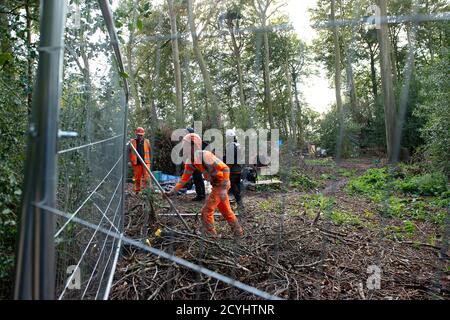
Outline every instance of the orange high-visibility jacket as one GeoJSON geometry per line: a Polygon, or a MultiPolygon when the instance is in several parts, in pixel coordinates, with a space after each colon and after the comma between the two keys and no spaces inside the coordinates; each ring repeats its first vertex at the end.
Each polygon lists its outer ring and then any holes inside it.
{"type": "MultiPolygon", "coordinates": [[[[151,161],[150,152],[151,148],[150,147],[150,143],[148,139],[144,139],[144,154],[145,152],[144,159],[143,159],[148,167],[150,168],[151,161]]],[[[140,164],[140,163],[137,156],[131,148],[130,149],[130,161],[133,166],[140,164]]],[[[137,149],[137,143],[136,139],[131,139],[130,143],[137,149]]]]}
{"type": "Polygon", "coordinates": [[[194,164],[185,164],[184,172],[179,182],[174,189],[177,191],[184,187],[189,181],[196,168],[201,172],[206,179],[212,182],[213,186],[218,186],[226,188],[229,186],[230,180],[230,171],[229,167],[212,153],[208,151],[202,151],[197,153],[196,160],[194,164]]]}

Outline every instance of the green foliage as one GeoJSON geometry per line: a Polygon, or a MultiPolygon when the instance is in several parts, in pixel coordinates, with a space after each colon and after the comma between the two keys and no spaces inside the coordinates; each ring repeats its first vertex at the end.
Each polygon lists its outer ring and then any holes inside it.
{"type": "MultiPolygon", "coordinates": [[[[19,211],[22,192],[21,187],[23,179],[23,174],[25,143],[25,137],[24,133],[28,117],[25,97],[17,94],[22,93],[20,88],[21,82],[10,78],[11,74],[4,73],[0,73],[0,135],[2,140],[0,144],[0,253],[0,288],[12,288],[12,279],[14,263],[14,256],[17,227],[17,215],[19,211]]],[[[10,295],[10,292],[0,290],[0,300],[4,294],[5,298],[10,295]]]]}
{"type": "Polygon", "coordinates": [[[10,62],[13,58],[14,57],[10,54],[12,53],[1,53],[0,56],[0,67],[2,67],[6,64],[10,62]]]}
{"type": "Polygon", "coordinates": [[[356,170],[354,169],[351,170],[343,168],[339,168],[337,172],[341,177],[345,177],[347,178],[355,176],[356,172],[356,170]]]}
{"type": "Polygon", "coordinates": [[[416,230],[416,226],[411,221],[407,220],[408,221],[404,221],[403,231],[409,235],[410,236],[412,236],[416,230]]]}
{"type": "MultiPolygon", "coordinates": [[[[26,129],[28,122],[28,107],[27,94],[31,92],[33,79],[27,76],[28,67],[34,70],[35,65],[36,49],[33,42],[30,47],[26,47],[27,39],[25,17],[20,15],[24,4],[8,0],[2,2],[0,6],[0,54],[0,135],[1,139],[0,146],[0,299],[10,297],[12,288],[15,246],[17,231],[18,216],[22,194],[21,186],[23,181],[23,174],[26,134],[26,129]]],[[[39,6],[37,1],[29,1],[30,9],[29,19],[38,20],[37,15],[39,6]]]]}
{"type": "Polygon", "coordinates": [[[128,73],[124,72],[120,72],[120,76],[125,79],[128,79],[129,77],[128,73]]]}
{"type": "MultiPolygon", "coordinates": [[[[340,136],[339,115],[335,107],[324,116],[319,125],[320,147],[326,149],[330,155],[335,155],[337,145],[339,136],[340,136]]],[[[342,145],[342,156],[347,157],[353,157],[358,155],[359,151],[359,145],[356,138],[359,133],[359,127],[357,123],[352,120],[352,118],[347,116],[345,119],[344,128],[345,126],[342,145]]]]}
{"type": "Polygon", "coordinates": [[[391,225],[393,226],[388,226],[384,228],[385,234],[386,232],[386,237],[389,239],[402,240],[403,238],[403,231],[401,227],[391,225]]]}
{"type": "Polygon", "coordinates": [[[317,182],[299,170],[298,171],[297,169],[292,171],[289,177],[289,186],[295,189],[304,191],[308,191],[314,189],[315,189],[319,186],[318,182],[317,182]]]}
{"type": "Polygon", "coordinates": [[[426,68],[422,75],[422,79],[424,86],[421,93],[424,97],[424,101],[420,108],[417,110],[416,115],[425,121],[425,125],[421,132],[425,142],[423,149],[424,154],[431,162],[434,168],[443,172],[449,176],[450,174],[450,112],[450,78],[448,72],[450,69],[450,50],[448,48],[442,48],[442,57],[436,59],[432,65],[426,68]]]}
{"type": "Polygon", "coordinates": [[[362,175],[350,181],[347,188],[348,191],[367,195],[373,200],[380,201],[382,196],[385,195],[389,183],[391,183],[394,190],[416,195],[430,196],[435,195],[440,195],[447,191],[447,185],[448,181],[444,174],[438,172],[415,175],[408,176],[408,167],[404,166],[402,172],[396,172],[394,177],[394,172],[389,172],[387,168],[377,168],[368,170],[362,175]]]}
{"type": "Polygon", "coordinates": [[[351,180],[350,181],[347,186],[347,190],[351,193],[363,194],[367,196],[371,199],[375,201],[380,202],[386,197],[387,193],[387,189],[386,188],[388,183],[392,178],[388,172],[388,168],[376,168],[368,170],[362,175],[351,180]]]}
{"type": "Polygon", "coordinates": [[[322,213],[329,213],[332,209],[335,203],[335,198],[327,197],[321,194],[317,194],[315,195],[305,195],[300,198],[300,205],[305,208],[306,212],[310,217],[314,217],[318,212],[322,213]]]}
{"type": "Polygon", "coordinates": [[[17,213],[19,209],[21,195],[22,193],[20,183],[20,178],[10,164],[4,162],[0,162],[0,250],[2,253],[0,256],[0,285],[5,285],[11,278],[14,265],[14,252],[17,229],[17,213]]]}
{"type": "Polygon", "coordinates": [[[309,217],[313,218],[319,213],[323,215],[328,219],[337,225],[346,225],[359,227],[364,225],[359,217],[351,212],[338,210],[333,210],[334,205],[335,207],[336,202],[335,198],[325,196],[321,194],[315,195],[305,195],[301,197],[300,201],[300,205],[305,208],[306,212],[309,217]]]}
{"type": "Polygon", "coordinates": [[[439,173],[424,173],[422,168],[415,166],[410,166],[402,165],[396,170],[385,168],[368,169],[362,176],[351,179],[347,186],[347,191],[351,194],[361,194],[378,203],[383,209],[382,211],[392,217],[405,218],[403,217],[419,220],[428,220],[438,224],[443,224],[445,221],[445,213],[442,209],[447,207],[450,202],[447,187],[447,180],[445,176],[439,173]],[[414,194],[414,198],[407,197],[414,194]]]}
{"type": "Polygon", "coordinates": [[[434,199],[430,202],[433,205],[437,207],[445,208],[450,206],[450,190],[447,191],[442,193],[441,196],[434,199]]]}
{"type": "Polygon", "coordinates": [[[264,212],[280,212],[281,205],[281,201],[272,199],[268,199],[263,201],[259,204],[259,206],[260,210],[264,212]]]}
{"type": "MultiPolygon", "coordinates": [[[[409,85],[408,97],[405,101],[406,111],[401,144],[410,151],[424,152],[436,168],[449,174],[450,166],[450,132],[448,126],[450,114],[449,105],[449,53],[448,20],[438,23],[416,24],[416,46],[422,50],[415,50],[413,73],[409,85]],[[419,148],[425,142],[424,148],[419,148]]],[[[365,26],[341,26],[338,31],[342,73],[351,66],[354,80],[342,75],[342,82],[353,80],[357,102],[347,108],[343,155],[348,156],[360,149],[368,149],[385,150],[386,143],[385,116],[382,96],[383,91],[378,70],[380,62],[379,47],[376,30],[368,30],[365,26]],[[353,58],[352,66],[348,63],[353,58]]],[[[396,82],[394,89],[397,107],[401,101],[402,87],[406,79],[406,72],[408,41],[402,41],[403,36],[411,31],[406,24],[394,24],[389,26],[389,35],[392,45],[391,54],[396,82]]],[[[333,78],[335,71],[335,61],[333,28],[320,30],[311,48],[315,54],[315,60],[325,67],[329,78],[333,78]]],[[[335,151],[339,123],[336,110],[332,109],[321,119],[320,142],[332,155],[335,151]]],[[[349,20],[355,19],[355,8],[366,8],[374,3],[366,0],[360,1],[351,0],[339,3],[336,19],[349,20]]],[[[418,1],[417,10],[422,14],[441,14],[450,10],[449,2],[445,0],[418,1]]],[[[311,10],[312,21],[319,23],[330,19],[330,1],[319,1],[311,10]]],[[[389,15],[408,15],[412,13],[411,1],[387,1],[389,15]]],[[[343,98],[344,103],[351,100],[348,86],[343,98]]]]}
{"type": "Polygon", "coordinates": [[[404,215],[406,206],[405,203],[407,202],[403,199],[399,198],[395,196],[391,196],[385,201],[384,201],[386,204],[386,208],[387,212],[390,216],[397,217],[401,217],[404,215]]]}
{"type": "Polygon", "coordinates": [[[429,219],[432,222],[440,226],[445,226],[448,222],[447,217],[448,219],[448,212],[445,210],[439,210],[430,216],[429,219]]]}
{"type": "Polygon", "coordinates": [[[390,226],[385,227],[384,231],[387,233],[387,238],[398,240],[402,240],[407,237],[412,237],[416,231],[418,229],[417,228],[414,223],[408,220],[404,220],[401,226],[390,225],[390,226]]]}
{"type": "Polygon", "coordinates": [[[141,19],[137,19],[136,25],[138,30],[141,31],[142,31],[143,27],[143,21],[141,19]]]}
{"type": "Polygon", "coordinates": [[[346,211],[333,210],[329,216],[330,218],[335,224],[340,225],[347,225],[356,226],[358,227],[363,225],[363,224],[360,218],[356,215],[346,211]]]}
{"type": "Polygon", "coordinates": [[[441,173],[437,172],[437,173],[428,174],[416,176],[411,177],[397,183],[398,188],[405,193],[408,193],[416,195],[422,195],[426,196],[439,195],[447,191],[447,179],[445,175],[441,173]]]}
{"type": "Polygon", "coordinates": [[[330,174],[324,174],[326,173],[322,174],[321,174],[320,178],[323,180],[333,180],[337,181],[338,179],[339,178],[334,175],[330,174]]]}
{"type": "Polygon", "coordinates": [[[327,158],[325,159],[305,159],[305,163],[308,165],[313,166],[334,167],[336,166],[336,165],[332,158],[327,158]]]}

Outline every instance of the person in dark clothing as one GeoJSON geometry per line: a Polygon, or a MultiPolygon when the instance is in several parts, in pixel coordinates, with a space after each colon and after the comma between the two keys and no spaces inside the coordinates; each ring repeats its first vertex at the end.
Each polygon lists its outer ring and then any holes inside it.
{"type": "Polygon", "coordinates": [[[143,136],[138,136],[136,140],[137,140],[137,146],[136,148],[138,152],[142,159],[145,159],[145,149],[144,151],[145,140],[141,137],[143,136]]]}
{"type": "MultiPolygon", "coordinates": [[[[195,170],[192,177],[196,192],[196,197],[191,200],[197,202],[204,201],[206,197],[205,185],[202,173],[198,170],[195,170]]],[[[192,128],[187,128],[188,133],[195,133],[194,129],[192,128]]],[[[202,146],[203,150],[207,147],[206,146],[205,142],[202,142],[202,146]]]]}
{"type": "Polygon", "coordinates": [[[243,209],[243,205],[241,193],[241,180],[242,166],[240,165],[238,160],[240,155],[240,147],[237,141],[236,134],[234,130],[227,130],[226,135],[228,143],[227,143],[224,155],[224,161],[230,168],[230,176],[231,188],[230,190],[234,197],[238,205],[240,213],[243,209]],[[234,154],[233,158],[228,159],[226,154],[234,154]]]}
{"type": "Polygon", "coordinates": [[[205,186],[202,173],[198,170],[195,170],[193,174],[193,180],[195,187],[196,193],[196,197],[191,200],[194,201],[202,201],[205,199],[206,195],[205,196],[206,191],[205,190],[205,186]]]}
{"type": "Polygon", "coordinates": [[[243,179],[253,184],[256,184],[258,175],[257,174],[257,169],[256,165],[251,165],[253,166],[248,166],[243,169],[243,179]]]}

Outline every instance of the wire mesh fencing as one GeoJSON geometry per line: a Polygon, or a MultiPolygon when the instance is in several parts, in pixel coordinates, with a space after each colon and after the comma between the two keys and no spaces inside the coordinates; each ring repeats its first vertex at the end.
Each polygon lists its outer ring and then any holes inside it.
{"type": "Polygon", "coordinates": [[[55,234],[56,268],[56,298],[61,299],[102,299],[107,297],[118,256],[120,240],[98,231],[102,228],[121,234],[123,229],[124,147],[126,127],[126,92],[118,58],[115,54],[104,15],[98,1],[82,1],[69,6],[68,21],[65,31],[65,52],[61,108],[59,117],[60,137],[58,148],[58,173],[57,204],[55,208],[71,215],[68,219],[57,218],[55,234]],[[97,226],[92,229],[73,222],[75,216],[97,226]]]}
{"type": "MultiPolygon", "coordinates": [[[[368,288],[366,281],[373,270],[392,272],[393,268],[388,261],[397,254],[389,245],[392,235],[394,218],[410,219],[409,212],[405,208],[397,217],[392,217],[392,202],[397,191],[394,181],[390,181],[383,188],[383,197],[378,201],[382,208],[376,209],[379,217],[374,225],[367,223],[361,208],[342,208],[343,193],[348,196],[347,185],[350,179],[349,165],[353,160],[348,158],[356,146],[364,144],[350,117],[367,117],[368,124],[376,119],[384,119],[383,97],[380,89],[382,62],[378,54],[379,28],[388,24],[398,34],[389,44],[401,47],[402,63],[395,62],[397,81],[396,87],[391,86],[397,96],[397,106],[392,145],[393,165],[379,163],[373,159],[364,169],[390,166],[390,179],[394,180],[401,149],[407,147],[403,137],[412,121],[411,108],[416,88],[410,89],[414,76],[414,55],[417,51],[416,35],[418,26],[424,31],[428,25],[434,24],[442,27],[448,24],[448,13],[433,13],[422,7],[419,14],[416,1],[408,2],[409,14],[394,16],[367,16],[366,7],[373,3],[364,1],[334,1],[335,18],[327,21],[328,11],[320,16],[322,20],[313,26],[320,32],[336,35],[339,48],[321,48],[328,59],[320,63],[340,66],[334,78],[329,77],[330,87],[338,86],[340,105],[333,108],[337,115],[333,120],[338,128],[329,151],[337,157],[326,164],[327,159],[314,159],[316,154],[299,149],[296,130],[309,132],[301,138],[314,140],[315,123],[307,123],[308,114],[303,99],[306,89],[301,87],[308,76],[307,72],[290,73],[290,68],[301,68],[307,57],[304,51],[295,52],[296,57],[285,66],[283,62],[277,61],[276,50],[283,46],[278,39],[292,35],[293,28],[286,24],[262,26],[256,18],[243,28],[238,25],[247,21],[240,14],[248,14],[248,8],[226,21],[228,1],[223,2],[216,7],[212,4],[203,18],[211,25],[200,32],[195,31],[195,9],[203,4],[191,0],[179,15],[183,31],[176,33],[163,33],[159,22],[150,35],[139,35],[137,39],[154,43],[157,49],[176,38],[183,49],[182,60],[184,107],[189,121],[199,118],[195,113],[199,106],[195,104],[204,99],[217,105],[220,110],[242,110],[236,118],[224,112],[222,120],[230,127],[268,127],[270,120],[267,114],[268,98],[263,87],[265,73],[272,72],[278,74],[269,87],[273,95],[295,95],[287,87],[294,91],[300,101],[286,103],[277,99],[277,116],[287,114],[286,121],[280,120],[273,126],[280,128],[285,144],[281,153],[282,170],[277,176],[285,186],[292,187],[296,175],[308,179],[310,174],[319,180],[327,180],[323,190],[317,188],[312,196],[318,208],[311,225],[307,221],[309,208],[305,207],[292,209],[291,199],[298,196],[292,189],[278,199],[275,191],[270,213],[277,216],[271,222],[270,236],[257,234],[257,230],[248,231],[257,248],[268,237],[274,246],[268,255],[280,264],[295,264],[295,259],[306,260],[300,267],[315,269],[312,273],[316,279],[314,291],[306,293],[293,292],[296,279],[291,275],[285,275],[285,279],[275,279],[287,286],[270,292],[287,292],[295,297],[304,294],[314,298],[323,298],[325,286],[335,286],[329,296],[336,299],[347,298],[352,294],[365,299],[378,297],[379,291],[368,288]],[[314,246],[314,251],[319,251],[319,260],[310,261],[307,253],[292,246],[293,223],[305,227],[305,237],[299,245],[309,248],[308,238],[311,233],[319,239],[319,246],[314,246]],[[206,89],[200,99],[194,99],[200,89],[191,82],[203,83],[205,77],[198,54],[193,54],[200,39],[205,57],[214,61],[207,64],[213,89],[209,94],[206,89]],[[355,245],[349,237],[355,231],[341,232],[339,225],[351,223],[369,226],[361,237],[373,240],[367,247],[355,245]],[[331,169],[327,173],[313,172],[321,161],[331,169]],[[372,62],[374,94],[370,93],[370,75],[366,75],[372,62]],[[239,59],[246,60],[243,69],[244,86],[240,81],[239,59]],[[359,282],[351,288],[340,291],[334,288],[345,287],[357,277],[359,282]],[[212,48],[218,41],[223,44],[216,53],[212,48]],[[241,85],[244,99],[246,103],[239,103],[241,85]],[[340,54],[340,61],[334,61],[333,51],[340,54]],[[361,90],[361,82],[366,82],[369,89],[361,90]],[[337,176],[349,175],[338,181],[337,176]],[[363,49],[372,54],[362,55],[363,49]],[[270,57],[266,62],[266,49],[270,57]],[[352,261],[357,254],[359,261],[352,261]],[[343,240],[348,247],[341,246],[343,240]],[[347,261],[353,262],[345,267],[347,261]]],[[[448,223],[444,221],[443,228],[437,227],[438,237],[443,239],[443,251],[448,250],[448,223]]],[[[161,59],[161,52],[156,49],[154,69],[158,72],[168,64],[161,59]]],[[[174,82],[162,82],[158,74],[154,79],[154,88],[170,87],[174,91],[174,82]]],[[[155,8],[159,16],[169,15],[169,9],[163,5],[155,8]]],[[[252,241],[249,239],[229,248],[234,253],[252,241]]],[[[441,266],[432,266],[433,278],[438,279],[442,274],[441,266]]],[[[201,296],[203,278],[196,279],[200,284],[195,286],[197,297],[201,296]]],[[[411,274],[408,280],[412,283],[420,283],[419,275],[411,274]]],[[[251,220],[241,216],[244,225],[253,226],[251,220]]],[[[428,295],[443,288],[430,286],[428,295]]],[[[156,97],[156,104],[166,104],[164,98],[156,97]]],[[[169,282],[167,290],[180,291],[169,282]]],[[[204,251],[200,250],[195,258],[200,261],[204,251]]],[[[437,214],[448,215],[446,207],[437,214]]],[[[330,2],[320,2],[323,10],[330,2]]],[[[237,275],[234,269],[230,269],[230,277],[237,275]]],[[[315,141],[303,141],[310,145],[315,141]]],[[[299,195],[302,202],[305,195],[299,195]]],[[[430,210],[430,217],[436,213],[430,210]]],[[[256,1],[261,5],[266,1],[256,1]]]]}

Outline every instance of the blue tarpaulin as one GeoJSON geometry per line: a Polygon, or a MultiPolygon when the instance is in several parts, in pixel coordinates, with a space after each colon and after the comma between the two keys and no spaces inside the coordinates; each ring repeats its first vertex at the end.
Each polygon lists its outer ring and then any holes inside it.
{"type": "Polygon", "coordinates": [[[157,182],[164,183],[169,183],[173,182],[175,183],[181,178],[177,176],[168,175],[161,172],[154,172],[155,178],[159,181],[157,182]]]}

